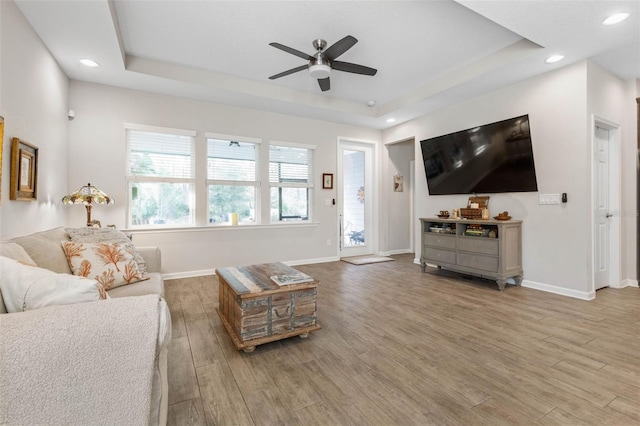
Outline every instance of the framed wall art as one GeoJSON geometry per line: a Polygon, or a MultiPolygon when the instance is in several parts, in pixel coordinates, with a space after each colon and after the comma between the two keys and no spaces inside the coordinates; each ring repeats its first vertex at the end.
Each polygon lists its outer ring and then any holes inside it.
{"type": "Polygon", "coordinates": [[[37,199],[37,181],[38,151],[37,147],[18,138],[12,138],[11,159],[10,200],[19,200],[32,201],[37,199]]]}
{"type": "Polygon", "coordinates": [[[323,176],[323,180],[322,187],[324,189],[333,189],[333,174],[325,173],[323,173],[322,178],[323,176]]]}

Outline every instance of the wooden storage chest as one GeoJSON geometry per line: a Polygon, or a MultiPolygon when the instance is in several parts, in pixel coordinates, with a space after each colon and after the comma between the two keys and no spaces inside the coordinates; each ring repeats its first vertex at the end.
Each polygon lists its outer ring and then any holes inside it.
{"type": "Polygon", "coordinates": [[[269,278],[274,275],[292,275],[299,272],[281,263],[273,263],[226,268],[216,270],[219,280],[219,305],[218,312],[224,325],[237,348],[250,352],[257,345],[297,335],[307,337],[309,332],[321,329],[317,322],[317,281],[279,286],[269,278]]]}

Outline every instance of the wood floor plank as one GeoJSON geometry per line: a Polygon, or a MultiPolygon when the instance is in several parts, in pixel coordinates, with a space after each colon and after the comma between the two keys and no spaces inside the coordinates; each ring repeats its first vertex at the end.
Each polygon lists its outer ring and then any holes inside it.
{"type": "Polygon", "coordinates": [[[278,388],[289,398],[289,404],[294,410],[313,405],[324,400],[320,392],[313,383],[306,375],[303,366],[295,362],[292,357],[287,356],[283,357],[273,351],[266,354],[266,362],[268,366],[267,372],[278,388]]]}
{"type": "Polygon", "coordinates": [[[377,406],[384,411],[394,424],[438,425],[442,423],[436,418],[425,408],[419,405],[386,379],[374,371],[368,371],[349,378],[359,387],[359,392],[370,400],[377,406]]]}
{"type": "Polygon", "coordinates": [[[247,406],[256,425],[282,425],[293,426],[302,424],[291,408],[288,403],[288,398],[282,394],[278,388],[275,387],[250,394],[245,397],[247,406]]]}
{"type": "Polygon", "coordinates": [[[170,405],[168,408],[168,417],[167,424],[173,425],[194,426],[203,426],[208,425],[206,420],[202,403],[201,398],[195,398],[170,405]]]}
{"type": "Polygon", "coordinates": [[[167,363],[169,390],[169,404],[174,404],[180,402],[200,397],[200,390],[196,376],[191,353],[188,337],[184,336],[185,337],[173,338],[169,345],[167,363]]]}
{"type": "Polygon", "coordinates": [[[540,424],[546,426],[565,426],[569,425],[578,426],[586,426],[590,424],[558,408],[556,408],[537,422],[540,424]]]}
{"type": "Polygon", "coordinates": [[[223,350],[219,347],[216,335],[209,319],[205,317],[206,318],[186,322],[186,327],[191,349],[194,365],[196,368],[224,359],[223,350]]]}
{"type": "Polygon", "coordinates": [[[423,274],[411,254],[393,256],[395,261],[361,266],[337,262],[296,266],[300,270],[318,279],[318,321],[323,327],[305,339],[293,338],[258,346],[252,354],[236,350],[215,310],[218,303],[218,283],[215,275],[165,281],[165,295],[172,315],[174,336],[169,351],[169,424],[370,425],[609,425],[624,426],[640,424],[640,291],[636,288],[600,289],[592,301],[579,300],[522,287],[509,286],[501,293],[490,280],[462,278],[459,274],[429,268],[423,274]]]}
{"type": "Polygon", "coordinates": [[[254,423],[240,391],[236,383],[231,370],[225,362],[219,361],[197,368],[196,371],[200,385],[201,397],[207,421],[217,425],[253,425],[254,423]]]}
{"type": "Polygon", "coordinates": [[[632,401],[623,397],[617,396],[607,407],[625,415],[634,420],[636,424],[640,424],[640,405],[637,401],[632,401]]]}

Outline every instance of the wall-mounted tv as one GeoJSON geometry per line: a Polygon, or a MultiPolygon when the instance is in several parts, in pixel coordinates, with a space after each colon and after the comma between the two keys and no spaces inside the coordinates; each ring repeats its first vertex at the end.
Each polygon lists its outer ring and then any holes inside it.
{"type": "Polygon", "coordinates": [[[429,192],[430,195],[514,192],[534,192],[538,190],[533,155],[531,135],[528,115],[521,116],[420,141],[429,192]]]}

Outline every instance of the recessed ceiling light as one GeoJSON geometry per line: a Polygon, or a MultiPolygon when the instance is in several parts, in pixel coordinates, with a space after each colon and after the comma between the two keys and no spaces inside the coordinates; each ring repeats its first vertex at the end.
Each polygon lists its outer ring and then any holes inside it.
{"type": "Polygon", "coordinates": [[[394,118],[389,118],[385,121],[388,123],[392,123],[396,121],[396,119],[394,118]]]}
{"type": "Polygon", "coordinates": [[[545,63],[550,64],[556,63],[564,59],[564,56],[562,55],[552,55],[545,60],[545,63]]]}
{"type": "Polygon", "coordinates": [[[624,13],[619,13],[611,15],[605,19],[602,23],[604,25],[614,25],[619,23],[627,19],[630,15],[629,13],[623,12],[624,13]]]}
{"type": "Polygon", "coordinates": [[[91,59],[86,58],[80,60],[80,63],[88,67],[99,67],[100,65],[95,61],[91,59]]]}

